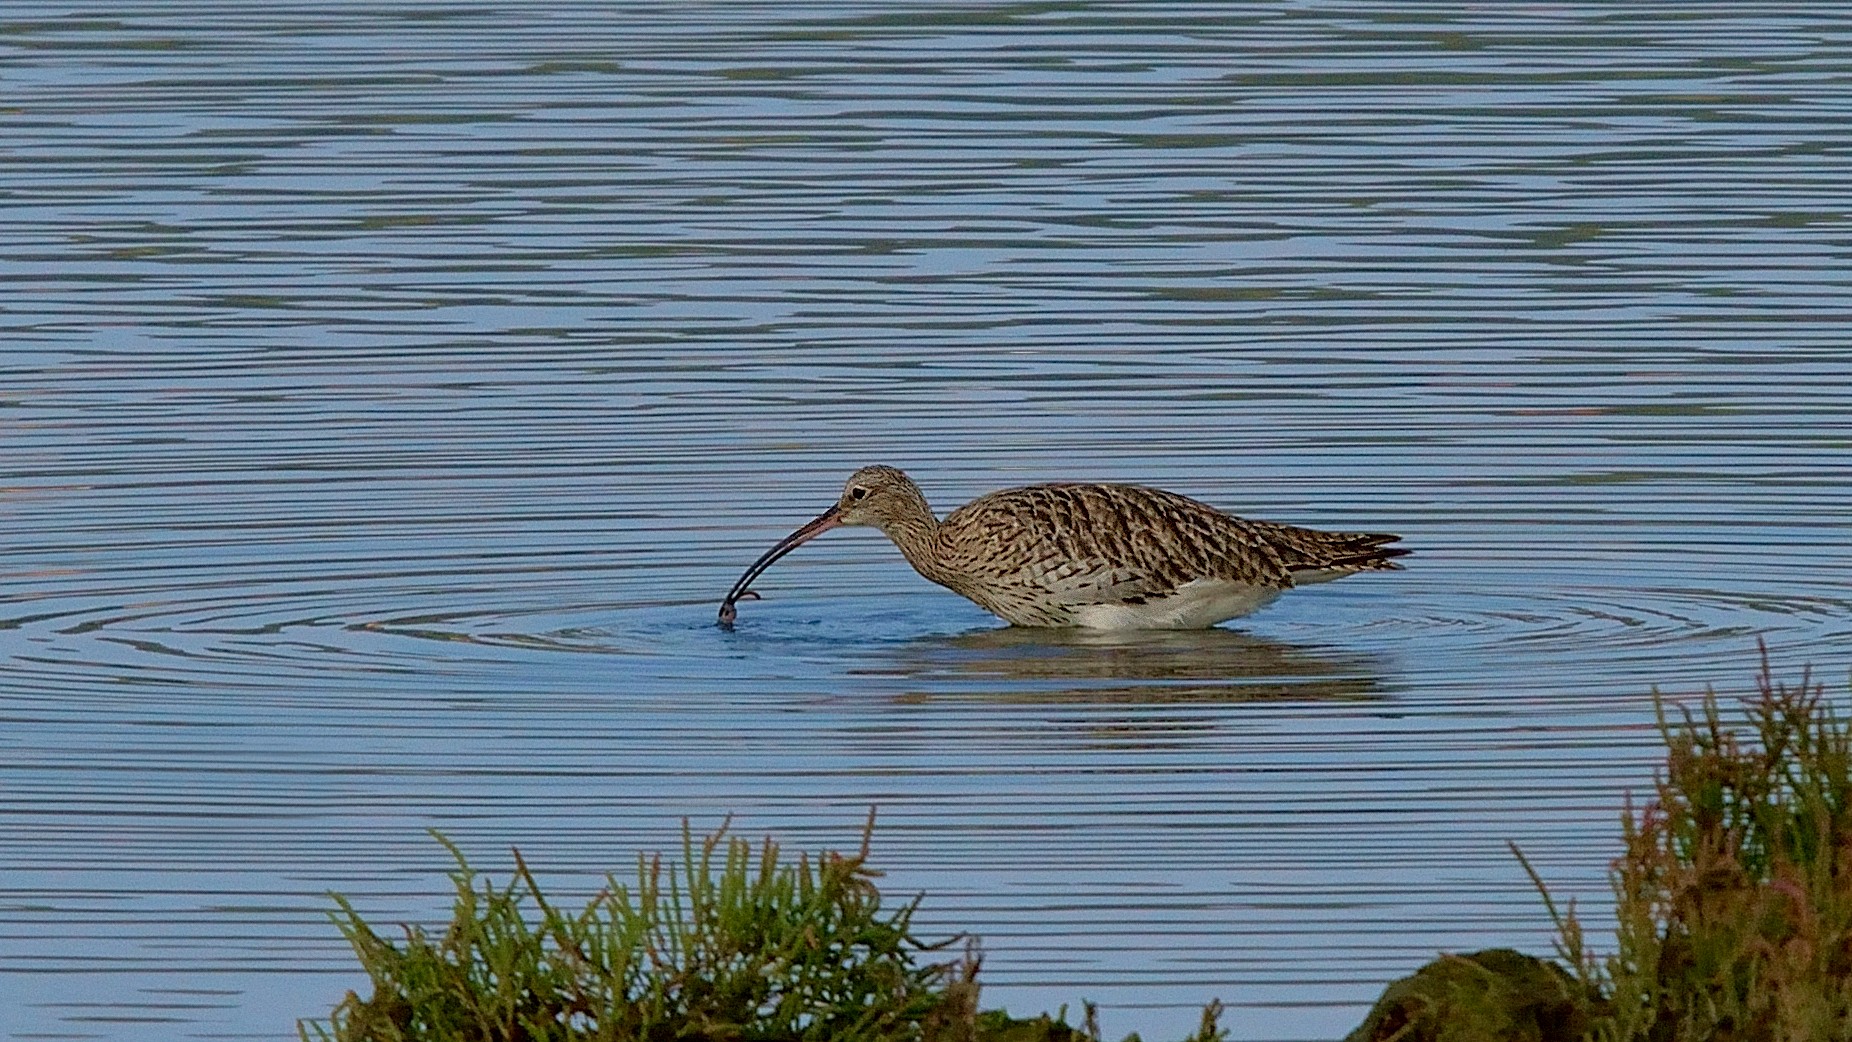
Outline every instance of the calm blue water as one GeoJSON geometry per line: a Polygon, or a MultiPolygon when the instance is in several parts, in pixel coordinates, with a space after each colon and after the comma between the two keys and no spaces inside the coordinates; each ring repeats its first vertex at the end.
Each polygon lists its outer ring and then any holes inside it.
{"type": "Polygon", "coordinates": [[[683,816],[810,849],[852,845],[870,805],[892,893],[925,892],[924,932],[981,934],[988,1001],[1024,1014],[1094,999],[1108,1032],[1177,1037],[1219,995],[1237,1039],[1330,1039],[1352,1028],[1384,983],[1444,949],[1548,948],[1548,920],[1504,843],[1514,840],[1598,921],[1624,797],[1645,787],[1658,754],[1649,694],[1747,689],[1760,636],[1783,672],[1810,661],[1843,692],[1852,656],[1852,216],[1852,27],[1836,15],[1693,3],[1164,5],[1118,4],[113,4],[9,7],[0,27],[0,1037],[28,1039],[284,1039],[363,981],[326,915],[334,889],[384,924],[443,915],[447,856],[424,832],[439,827],[496,873],[516,844],[565,900],[676,840],[683,816]],[[915,576],[872,531],[834,532],[775,566],[731,633],[711,626],[717,601],[744,566],[873,461],[908,467],[941,512],[995,487],[1047,479],[1133,480],[1170,487],[1253,517],[1405,534],[1410,569],[1306,590],[1224,630],[1117,641],[1015,631],[915,576]]]}

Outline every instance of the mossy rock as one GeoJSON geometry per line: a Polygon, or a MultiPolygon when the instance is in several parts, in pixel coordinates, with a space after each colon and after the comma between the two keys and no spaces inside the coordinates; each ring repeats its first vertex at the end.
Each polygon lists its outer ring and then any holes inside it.
{"type": "Polygon", "coordinates": [[[975,1036],[978,1042],[1086,1042],[1088,1036],[1081,1031],[1045,1014],[1034,1018],[1016,1020],[1002,1010],[991,1010],[977,1016],[975,1036]]]}
{"type": "Polygon", "coordinates": [[[1346,1042],[1578,1042],[1590,1024],[1593,1002],[1579,983],[1555,963],[1507,949],[1489,949],[1469,955],[1443,955],[1414,973],[1389,985],[1361,1026],[1346,1037],[1346,1042]]]}

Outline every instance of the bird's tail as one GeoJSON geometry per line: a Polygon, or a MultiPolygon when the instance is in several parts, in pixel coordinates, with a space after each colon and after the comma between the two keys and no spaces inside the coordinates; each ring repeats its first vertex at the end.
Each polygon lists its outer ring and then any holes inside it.
{"type": "Polygon", "coordinates": [[[1300,585],[1329,581],[1365,571],[1399,570],[1403,567],[1392,559],[1411,554],[1411,549],[1386,545],[1400,540],[1398,535],[1375,533],[1320,533],[1323,537],[1315,549],[1308,547],[1303,562],[1292,562],[1292,577],[1295,584],[1300,585]]]}

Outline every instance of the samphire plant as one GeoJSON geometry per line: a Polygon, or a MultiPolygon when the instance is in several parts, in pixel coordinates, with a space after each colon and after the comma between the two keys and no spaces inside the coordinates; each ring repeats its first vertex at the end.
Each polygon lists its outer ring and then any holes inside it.
{"type": "Polygon", "coordinates": [[[1560,931],[1557,948],[1596,1001],[1589,1037],[1604,1042],[1839,1042],[1852,1039],[1852,728],[1809,676],[1793,687],[1771,679],[1765,650],[1757,695],[1745,701],[1746,732],[1726,725],[1714,695],[1672,717],[1659,702],[1667,758],[1650,803],[1623,816],[1624,849],[1610,873],[1616,902],[1616,952],[1602,959],[1590,950],[1572,904],[1564,915],[1549,904],[1560,931]]]}
{"type": "MultiPolygon", "coordinates": [[[[371,998],[349,992],[326,1021],[299,1024],[304,1042],[668,1042],[672,1040],[843,1040],[847,1042],[1078,1042],[1099,1037],[1091,1010],[1079,1029],[1047,1016],[1018,1021],[999,1011],[979,1013],[976,945],[947,960],[925,959],[952,943],[922,944],[911,931],[918,899],[886,909],[868,864],[872,813],[859,852],[784,859],[771,839],[756,848],[722,828],[698,842],[685,824],[681,866],[640,857],[634,883],[613,879],[580,911],[566,912],[550,902],[517,850],[513,877],[501,887],[478,874],[454,845],[437,836],[456,860],[454,915],[440,936],[409,925],[398,943],[377,935],[348,901],[337,896],[336,919],[373,983],[371,998]]],[[[1215,1026],[1221,1007],[1212,1003],[1193,1042],[1214,1042],[1226,1036],[1215,1026]]]]}

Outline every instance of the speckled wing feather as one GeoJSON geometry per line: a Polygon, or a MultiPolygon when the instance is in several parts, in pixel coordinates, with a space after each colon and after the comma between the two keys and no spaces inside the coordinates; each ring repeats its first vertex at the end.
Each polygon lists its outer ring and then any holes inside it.
{"type": "Polygon", "coordinates": [[[1067,602],[1135,604],[1169,595],[1186,583],[1211,577],[1273,590],[1294,586],[1294,575],[1396,567],[1383,559],[1398,552],[1381,549],[1390,536],[1330,533],[1234,517],[1188,497],[1140,486],[1099,484],[1051,484],[1004,490],[981,498],[951,513],[939,535],[959,570],[987,572],[994,582],[1055,593],[1067,602]]]}
{"type": "Polygon", "coordinates": [[[1277,588],[1291,586],[1290,567],[1261,530],[1186,497],[1133,485],[1053,484],[999,491],[952,512],[943,522],[943,545],[971,558],[967,566],[989,572],[993,578],[1094,603],[1136,603],[1147,598],[1166,596],[1190,580],[1211,576],[1277,588]]]}

